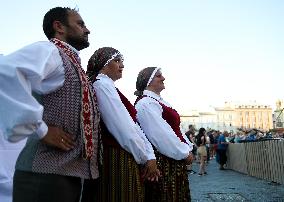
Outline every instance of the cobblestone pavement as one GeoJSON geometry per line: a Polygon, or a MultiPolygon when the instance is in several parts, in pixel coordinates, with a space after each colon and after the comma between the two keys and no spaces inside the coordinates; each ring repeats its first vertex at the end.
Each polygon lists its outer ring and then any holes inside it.
{"type": "Polygon", "coordinates": [[[224,201],[246,201],[269,202],[279,202],[284,201],[284,185],[282,185],[253,177],[240,173],[230,170],[219,170],[218,164],[216,162],[214,158],[207,165],[207,175],[199,176],[198,175],[199,164],[193,162],[193,170],[198,172],[195,174],[189,174],[189,183],[190,185],[192,202],[201,202],[224,201]]]}

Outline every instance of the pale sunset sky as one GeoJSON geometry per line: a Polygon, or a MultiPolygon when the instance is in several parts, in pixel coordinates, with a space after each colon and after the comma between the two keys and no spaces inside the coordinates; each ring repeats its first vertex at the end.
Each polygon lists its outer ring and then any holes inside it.
{"type": "Polygon", "coordinates": [[[1,4],[0,18],[1,22],[0,54],[8,54],[28,44],[42,40],[46,40],[42,30],[42,20],[44,15],[50,8],[58,6],[78,7],[80,14],[91,32],[89,36],[90,46],[81,52],[82,64],[85,70],[89,58],[96,49],[105,46],[111,46],[119,50],[125,57],[123,78],[116,84],[132,103],[135,99],[134,93],[137,74],[143,68],[149,66],[156,66],[161,67],[165,80],[166,89],[162,92],[162,96],[183,115],[194,109],[205,111],[211,106],[222,106],[225,101],[229,101],[245,103],[253,101],[262,104],[269,105],[274,108],[277,99],[284,99],[284,91],[282,82],[284,71],[284,1],[280,0],[170,0],[108,0],[104,1],[92,0],[80,0],[75,1],[51,0],[46,1],[34,0],[17,1],[13,0],[4,0],[1,4]]]}

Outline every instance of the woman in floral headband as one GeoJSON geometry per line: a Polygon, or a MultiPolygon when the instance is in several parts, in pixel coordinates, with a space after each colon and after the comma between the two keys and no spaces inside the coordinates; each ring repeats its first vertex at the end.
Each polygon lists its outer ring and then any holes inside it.
{"type": "Polygon", "coordinates": [[[180,132],[180,118],[178,114],[160,95],[161,91],[165,88],[164,83],[165,79],[162,74],[160,68],[154,67],[147,67],[138,74],[136,85],[137,90],[134,94],[138,96],[135,107],[137,111],[137,118],[140,125],[149,140],[155,148],[155,152],[157,159],[158,168],[161,172],[162,179],[155,183],[145,182],[145,201],[176,201],[190,201],[190,195],[187,171],[186,164],[190,164],[193,159],[191,152],[193,147],[187,137],[180,132]]]}
{"type": "Polygon", "coordinates": [[[142,130],[136,122],[136,111],[134,107],[120,91],[115,87],[114,82],[122,77],[122,73],[124,68],[123,61],[123,56],[116,49],[109,47],[104,47],[97,50],[90,59],[88,65],[87,73],[93,85],[97,98],[98,106],[101,113],[102,120],[101,124],[103,152],[102,165],[100,170],[99,191],[97,201],[144,201],[141,177],[150,180],[156,180],[159,176],[159,170],[157,169],[156,160],[153,149],[142,130]],[[138,164],[145,166],[140,177],[138,164]]]}

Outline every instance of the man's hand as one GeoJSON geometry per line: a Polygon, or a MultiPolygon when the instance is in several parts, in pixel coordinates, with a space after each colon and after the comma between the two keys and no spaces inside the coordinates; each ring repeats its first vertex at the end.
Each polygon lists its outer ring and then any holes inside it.
{"type": "Polygon", "coordinates": [[[194,158],[192,153],[190,152],[189,154],[185,159],[187,165],[193,164],[192,163],[194,158]]]}
{"type": "Polygon", "coordinates": [[[75,144],[74,140],[73,140],[69,134],[65,132],[60,128],[52,126],[48,126],[48,131],[44,138],[42,138],[42,140],[45,144],[56,147],[65,151],[69,151],[69,150],[74,148],[75,144]]]}
{"type": "Polygon", "coordinates": [[[156,160],[154,159],[147,161],[145,166],[142,171],[142,178],[150,181],[158,181],[158,180],[161,175],[159,169],[157,167],[156,160]]]}

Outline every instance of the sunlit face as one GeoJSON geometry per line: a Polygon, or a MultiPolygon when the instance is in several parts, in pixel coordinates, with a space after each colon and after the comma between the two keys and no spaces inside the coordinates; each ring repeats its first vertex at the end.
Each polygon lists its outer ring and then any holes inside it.
{"type": "Polygon", "coordinates": [[[85,24],[81,17],[77,12],[73,11],[69,11],[68,16],[68,25],[65,25],[66,29],[65,30],[65,38],[66,42],[78,50],[81,50],[88,47],[89,45],[88,38],[88,34],[89,36],[90,32],[85,25],[85,24]]]}
{"type": "Polygon", "coordinates": [[[157,93],[157,94],[161,94],[159,93],[164,89],[165,89],[164,81],[165,79],[162,74],[160,70],[158,70],[155,75],[154,77],[147,88],[149,90],[151,90],[157,93]]]}
{"type": "Polygon", "coordinates": [[[112,79],[114,81],[118,80],[118,79],[122,78],[123,68],[124,68],[123,61],[121,58],[116,58],[114,59],[99,72],[102,73],[106,75],[112,79]]]}

